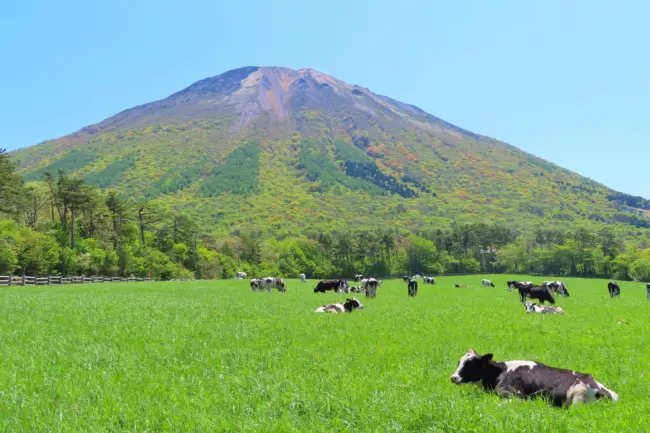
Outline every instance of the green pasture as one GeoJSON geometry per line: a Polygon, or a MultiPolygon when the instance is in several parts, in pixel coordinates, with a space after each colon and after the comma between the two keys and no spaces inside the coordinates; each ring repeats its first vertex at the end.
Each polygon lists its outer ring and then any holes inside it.
{"type": "MultiPolygon", "coordinates": [[[[643,284],[622,282],[620,299],[609,299],[604,280],[564,279],[572,297],[557,301],[568,313],[564,316],[527,315],[514,292],[508,292],[505,283],[512,276],[489,276],[497,288],[481,288],[481,276],[439,277],[435,286],[421,284],[417,298],[408,298],[405,284],[400,280],[385,281],[374,300],[359,296],[366,309],[345,315],[317,314],[312,311],[321,304],[343,300],[346,294],[313,294],[314,280],[305,284],[288,279],[286,293],[252,293],[247,280],[89,285],[29,288],[13,287],[0,290],[0,431],[7,432],[644,432],[650,431],[650,304],[643,284]],[[542,401],[507,401],[471,386],[459,387],[449,381],[460,357],[471,347],[480,353],[493,352],[495,360],[526,359],[589,373],[621,396],[618,403],[604,402],[557,410],[542,401]],[[473,285],[469,288],[454,288],[454,283],[473,285]]],[[[540,282],[540,277],[518,277],[540,282]]]]}

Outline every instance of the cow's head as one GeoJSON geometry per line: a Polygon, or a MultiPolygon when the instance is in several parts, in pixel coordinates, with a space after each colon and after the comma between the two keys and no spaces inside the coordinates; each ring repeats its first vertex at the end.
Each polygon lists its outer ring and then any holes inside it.
{"type": "Polygon", "coordinates": [[[344,304],[344,307],[346,311],[350,312],[356,309],[362,309],[364,308],[363,304],[360,303],[360,301],[353,297],[354,298],[348,298],[344,304]]]}
{"type": "Polygon", "coordinates": [[[527,313],[532,313],[536,312],[536,310],[537,304],[536,304],[529,301],[524,304],[527,313]]]}
{"type": "Polygon", "coordinates": [[[469,349],[467,353],[460,358],[456,371],[452,374],[450,378],[452,382],[458,385],[463,384],[480,382],[483,377],[485,369],[494,356],[490,353],[482,356],[476,353],[473,349],[469,349]]]}

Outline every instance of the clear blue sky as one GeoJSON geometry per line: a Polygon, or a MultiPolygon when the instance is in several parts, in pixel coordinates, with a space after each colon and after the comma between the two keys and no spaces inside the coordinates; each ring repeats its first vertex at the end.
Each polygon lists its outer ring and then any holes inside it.
{"type": "Polygon", "coordinates": [[[9,0],[3,3],[0,24],[3,63],[0,69],[0,147],[15,149],[69,133],[134,105],[160,99],[200,79],[246,65],[312,67],[343,80],[416,105],[433,114],[472,131],[498,138],[625,192],[650,197],[647,167],[650,154],[650,58],[648,54],[650,1],[553,0],[533,1],[478,0],[454,1],[417,0],[333,1],[169,1],[165,0],[63,1],[9,0]]]}

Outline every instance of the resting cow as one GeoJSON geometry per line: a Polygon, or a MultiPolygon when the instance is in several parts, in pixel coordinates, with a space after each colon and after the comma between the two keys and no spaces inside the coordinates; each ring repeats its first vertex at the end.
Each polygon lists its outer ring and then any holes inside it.
{"type": "Polygon", "coordinates": [[[554,405],[559,407],[601,399],[618,400],[618,395],[594,379],[591,375],[569,370],[557,368],[530,361],[513,361],[495,362],[491,353],[482,356],[471,349],[460,359],[457,369],[451,377],[451,381],[458,385],[472,383],[481,384],[484,390],[496,393],[505,397],[517,397],[523,399],[538,397],[546,398],[554,405]]]}
{"type": "Polygon", "coordinates": [[[320,312],[343,313],[348,313],[353,311],[356,309],[363,309],[364,307],[356,298],[347,299],[344,303],[331,304],[327,304],[317,308],[314,312],[320,312]]]}
{"type": "Polygon", "coordinates": [[[527,302],[525,304],[526,312],[529,313],[552,314],[565,314],[564,310],[560,307],[541,306],[535,303],[527,302]]]}
{"type": "Polygon", "coordinates": [[[418,289],[418,282],[414,279],[410,279],[408,283],[408,296],[410,297],[414,297],[417,295],[418,289]]]}
{"type": "Polygon", "coordinates": [[[614,281],[610,281],[608,284],[608,290],[611,298],[615,297],[620,296],[620,287],[618,283],[614,281]]]}

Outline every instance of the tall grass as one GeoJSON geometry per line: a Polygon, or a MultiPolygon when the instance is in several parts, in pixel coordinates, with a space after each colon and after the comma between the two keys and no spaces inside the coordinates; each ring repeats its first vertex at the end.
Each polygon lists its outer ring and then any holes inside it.
{"type": "Polygon", "coordinates": [[[567,316],[526,315],[515,292],[509,293],[504,283],[511,276],[492,276],[497,288],[480,288],[481,276],[439,278],[436,286],[420,285],[418,298],[408,299],[403,281],[386,282],[374,300],[360,298],[367,308],[347,315],[316,314],[312,311],[321,304],[345,299],[345,295],[312,293],[314,285],[288,281],[286,294],[251,293],[247,281],[102,285],[4,289],[0,294],[0,429],[9,432],[392,432],[646,432],[650,423],[649,323],[650,307],[643,285],[623,282],[621,299],[610,300],[604,280],[564,279],[572,297],[558,300],[567,316]],[[528,359],[589,373],[621,396],[619,403],[605,402],[562,410],[538,401],[508,401],[470,386],[458,387],[448,380],[459,358],[470,346],[480,353],[493,352],[496,360],[528,359]],[[453,288],[453,283],[475,285],[471,288],[453,288]]]}

